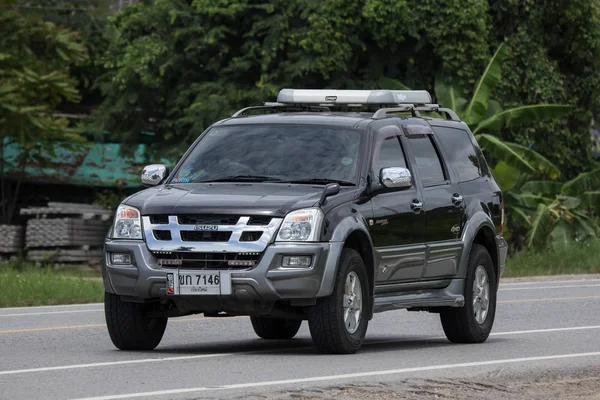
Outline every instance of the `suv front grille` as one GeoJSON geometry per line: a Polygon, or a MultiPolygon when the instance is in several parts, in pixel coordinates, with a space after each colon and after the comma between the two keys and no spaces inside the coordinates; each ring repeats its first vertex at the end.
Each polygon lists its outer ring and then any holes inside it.
{"type": "Polygon", "coordinates": [[[230,231],[181,231],[181,240],[188,242],[228,242],[233,232],[230,231]]]}
{"type": "Polygon", "coordinates": [[[167,224],[169,223],[168,219],[168,215],[151,215],[149,216],[151,224],[167,224]]]}
{"type": "Polygon", "coordinates": [[[247,225],[269,225],[272,219],[272,217],[268,216],[251,216],[247,225]]]}
{"type": "Polygon", "coordinates": [[[240,238],[240,242],[251,242],[258,241],[264,232],[260,231],[246,231],[244,232],[243,232],[240,238]]]}
{"type": "Polygon", "coordinates": [[[235,225],[238,221],[240,217],[236,215],[179,215],[178,220],[179,224],[186,225],[235,225]]]}
{"type": "Polygon", "coordinates": [[[172,240],[172,238],[170,230],[153,230],[154,237],[158,240],[163,241],[168,241],[172,240]]]}
{"type": "Polygon", "coordinates": [[[159,264],[161,259],[181,259],[181,265],[165,265],[161,268],[185,268],[208,269],[233,269],[237,270],[254,268],[260,260],[262,253],[212,253],[190,252],[173,252],[175,253],[166,254],[154,253],[159,260],[159,264]]]}

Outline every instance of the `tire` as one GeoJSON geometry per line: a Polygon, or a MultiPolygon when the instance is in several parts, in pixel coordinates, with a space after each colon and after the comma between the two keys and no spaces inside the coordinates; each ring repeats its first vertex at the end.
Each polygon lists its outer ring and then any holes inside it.
{"type": "Polygon", "coordinates": [[[151,350],[158,346],[164,334],[167,324],[168,317],[152,317],[148,315],[152,309],[152,305],[128,302],[123,302],[117,294],[105,293],[105,315],[108,331],[113,344],[120,350],[151,350]]]}
{"type": "Polygon", "coordinates": [[[460,308],[448,308],[440,313],[441,322],[447,339],[454,343],[481,343],[486,341],[492,329],[495,316],[497,293],[497,281],[491,256],[484,246],[477,244],[473,244],[469,258],[465,284],[465,305],[460,308]],[[485,293],[478,295],[474,290],[476,273],[479,281],[482,275],[482,269],[485,273],[488,284],[487,288],[488,302],[485,315],[481,312],[476,315],[476,311],[484,312],[480,304],[485,304],[485,293]],[[483,300],[477,301],[480,296],[483,300]]]}
{"type": "MultiPolygon", "coordinates": [[[[370,303],[367,274],[364,262],[359,253],[352,249],[345,248],[342,253],[333,291],[330,296],[318,299],[316,305],[312,307],[309,316],[309,328],[314,344],[321,353],[332,354],[352,354],[359,350],[363,342],[368,326],[368,321],[365,317],[367,309],[370,303]],[[348,313],[348,329],[345,320],[344,297],[347,279],[351,285],[352,280],[360,282],[360,304],[361,310],[358,318],[351,319],[354,314],[348,313]],[[358,319],[358,324],[351,322],[358,319]]],[[[354,307],[358,306],[357,302],[354,307]]]]}
{"type": "Polygon", "coordinates": [[[302,320],[296,320],[280,318],[272,318],[252,316],[250,317],[253,329],[258,336],[263,339],[292,339],[297,333],[302,323],[302,320]]]}

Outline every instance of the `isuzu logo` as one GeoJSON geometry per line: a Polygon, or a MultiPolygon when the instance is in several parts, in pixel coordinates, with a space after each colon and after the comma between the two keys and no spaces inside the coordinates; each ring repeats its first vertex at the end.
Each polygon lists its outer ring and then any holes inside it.
{"type": "Polygon", "coordinates": [[[218,226],[214,225],[195,225],[194,228],[195,231],[216,231],[219,229],[218,226]]]}

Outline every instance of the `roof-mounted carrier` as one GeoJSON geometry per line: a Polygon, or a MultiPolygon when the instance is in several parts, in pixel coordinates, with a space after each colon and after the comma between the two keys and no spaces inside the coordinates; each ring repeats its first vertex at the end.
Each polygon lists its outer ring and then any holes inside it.
{"type": "Polygon", "coordinates": [[[447,119],[456,121],[460,120],[454,111],[441,107],[437,104],[432,104],[432,98],[429,92],[424,90],[388,90],[384,89],[372,90],[296,89],[282,89],[278,95],[276,103],[266,103],[262,106],[248,107],[233,114],[232,118],[247,116],[249,110],[260,110],[275,109],[289,111],[320,111],[329,112],[331,107],[337,106],[352,107],[382,107],[373,114],[372,119],[378,119],[385,118],[395,113],[402,112],[410,112],[415,116],[420,116],[419,111],[444,113],[447,119]]]}

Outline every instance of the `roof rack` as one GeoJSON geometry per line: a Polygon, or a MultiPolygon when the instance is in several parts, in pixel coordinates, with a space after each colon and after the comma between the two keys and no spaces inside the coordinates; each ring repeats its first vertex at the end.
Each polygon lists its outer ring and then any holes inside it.
{"type": "Polygon", "coordinates": [[[450,109],[442,107],[438,104],[432,104],[432,98],[428,91],[421,90],[341,90],[325,89],[321,90],[305,89],[283,89],[278,93],[277,102],[267,102],[262,106],[246,107],[233,114],[232,118],[244,117],[252,110],[313,111],[330,112],[330,106],[360,107],[369,106],[382,107],[373,114],[372,119],[382,119],[399,112],[409,112],[416,117],[420,117],[419,111],[432,112],[437,112],[445,114],[447,120],[460,121],[456,113],[450,109]]]}
{"type": "Polygon", "coordinates": [[[267,102],[262,106],[252,106],[244,108],[240,110],[233,114],[231,118],[236,118],[240,117],[247,116],[249,111],[256,110],[263,110],[276,109],[288,111],[298,110],[301,111],[313,111],[330,112],[330,108],[325,106],[313,105],[304,105],[288,104],[267,102]]]}
{"type": "Polygon", "coordinates": [[[419,111],[444,113],[447,120],[456,121],[460,121],[460,119],[454,111],[450,109],[441,107],[437,104],[418,104],[416,105],[407,105],[403,107],[389,108],[384,108],[380,109],[372,115],[372,119],[382,119],[388,117],[388,114],[392,114],[400,112],[411,112],[413,116],[417,117],[421,117],[419,111]]]}

